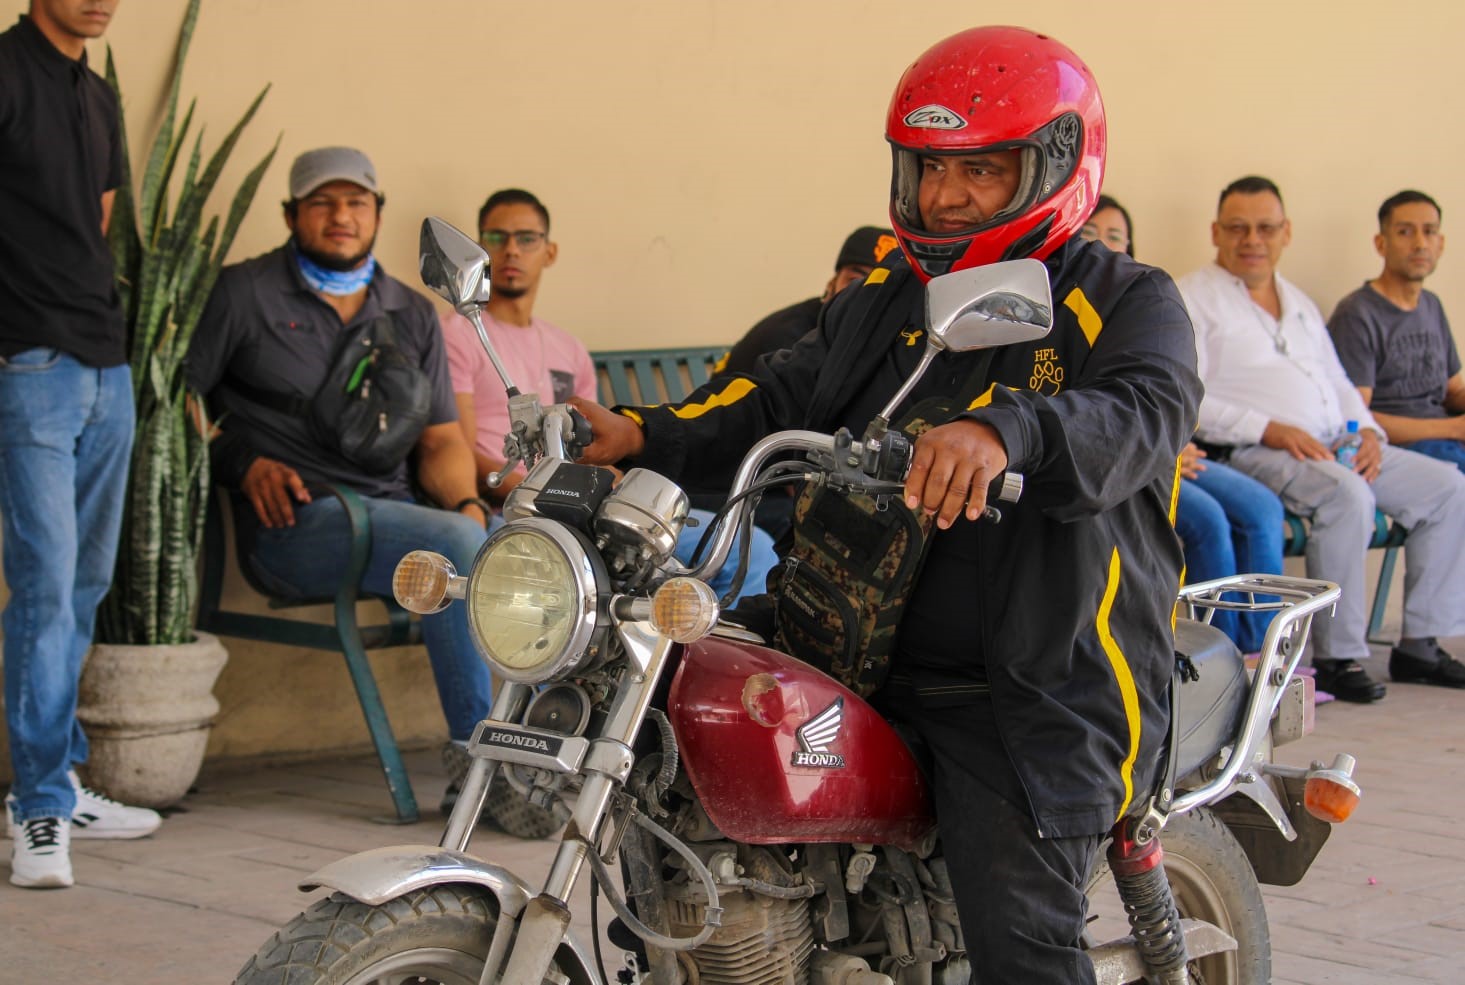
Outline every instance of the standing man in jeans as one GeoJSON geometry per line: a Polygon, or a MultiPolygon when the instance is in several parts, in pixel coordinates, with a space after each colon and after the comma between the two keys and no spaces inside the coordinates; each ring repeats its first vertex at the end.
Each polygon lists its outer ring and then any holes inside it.
{"type": "Polygon", "coordinates": [[[71,837],[134,838],[154,831],[162,819],[153,811],[122,806],[81,787],[72,766],[87,760],[87,741],[75,716],[79,673],[93,634],[96,609],[111,584],[135,419],[125,329],[105,234],[115,189],[121,183],[122,153],[116,96],[88,65],[85,40],[103,35],[117,0],[32,0],[28,14],[0,36],[0,387],[0,516],[3,520],[3,569],[11,597],[3,615],[6,713],[14,782],[6,801],[11,850],[11,882],[22,887],[65,887],[74,884],[69,849],[71,837]]]}

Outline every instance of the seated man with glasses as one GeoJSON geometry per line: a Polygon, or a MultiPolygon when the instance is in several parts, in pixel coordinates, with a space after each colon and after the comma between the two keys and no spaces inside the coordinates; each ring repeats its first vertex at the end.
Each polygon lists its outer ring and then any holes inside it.
{"type": "MultiPolygon", "coordinates": [[[[515,385],[523,392],[537,392],[544,403],[565,403],[572,395],[597,400],[597,381],[591,358],[581,341],[533,313],[542,274],[557,258],[559,245],[549,238],[549,213],[540,200],[528,191],[510,187],[493,193],[479,210],[479,237],[490,258],[490,294],[483,320],[490,339],[515,385]]],[[[498,506],[525,475],[522,464],[497,487],[486,486],[487,475],[504,468],[503,441],[510,424],[505,388],[469,321],[453,312],[441,316],[461,428],[473,448],[480,494],[498,506]]],[[[765,592],[766,576],[777,560],[770,535],[755,527],[747,571],[738,597],[765,592]]],[[[713,514],[693,509],[700,525],[683,530],[676,556],[688,563],[713,514]]],[[[739,558],[737,547],[711,585],[722,596],[731,587],[739,558]]]]}
{"type": "Polygon", "coordinates": [[[1275,270],[1292,234],[1278,188],[1269,179],[1252,176],[1236,180],[1221,193],[1211,236],[1217,250],[1216,261],[1178,281],[1195,327],[1200,377],[1205,384],[1198,433],[1202,440],[1229,450],[1229,463],[1275,490],[1289,510],[1311,520],[1306,561],[1308,575],[1340,584],[1343,593],[1333,616],[1318,616],[1311,635],[1318,687],[1344,700],[1365,703],[1383,698],[1386,686],[1373,680],[1358,661],[1367,658],[1365,560],[1376,507],[1407,527],[1403,637],[1389,661],[1393,677],[1465,688],[1465,667],[1439,646],[1437,638],[1465,634],[1465,477],[1446,463],[1388,445],[1384,434],[1344,372],[1316,304],[1275,270]],[[1363,439],[1351,464],[1340,464],[1334,450],[1343,443],[1353,421],[1363,439]]]}

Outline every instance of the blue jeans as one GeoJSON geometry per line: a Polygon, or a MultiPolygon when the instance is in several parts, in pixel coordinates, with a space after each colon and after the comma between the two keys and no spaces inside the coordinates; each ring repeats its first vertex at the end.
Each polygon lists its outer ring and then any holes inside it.
{"type": "Polygon", "coordinates": [[[1460,471],[1465,472],[1465,443],[1450,439],[1428,439],[1399,446],[1408,450],[1455,465],[1460,471]]]}
{"type": "MultiPolygon", "coordinates": [[[[1283,507],[1279,498],[1265,485],[1238,470],[1217,462],[1207,462],[1197,478],[1182,480],[1175,527],[1184,547],[1188,584],[1243,573],[1281,574],[1283,569],[1283,507]]],[[[1260,650],[1272,613],[1238,613],[1218,609],[1211,623],[1226,633],[1244,653],[1260,650]]]]}
{"type": "MultiPolygon", "coordinates": [[[[748,596],[764,594],[767,575],[779,561],[772,537],[760,527],[754,526],[750,548],[747,572],[737,595],[732,601],[731,605],[748,596]]],[[[706,510],[692,509],[689,516],[697,518],[700,524],[696,527],[683,527],[674,554],[685,566],[690,564],[697,545],[706,531],[714,514],[706,510]]],[[[739,537],[734,539],[733,546],[723,566],[708,582],[721,599],[731,586],[740,556],[739,537]]]]}
{"type": "Polygon", "coordinates": [[[0,514],[3,518],[3,571],[11,596],[3,614],[5,695],[18,822],[46,817],[70,818],[76,798],[66,771],[87,759],[87,740],[76,719],[77,687],[83,660],[92,640],[97,609],[113,576],[134,427],[134,408],[129,367],[94,368],[52,348],[32,348],[0,361],[0,514]]]}
{"type": "MultiPolygon", "coordinates": [[[[258,529],[250,562],[258,578],[274,592],[285,598],[315,598],[332,596],[343,574],[350,540],[349,525],[339,501],[328,495],[296,508],[293,527],[258,529]]],[[[464,515],[403,501],[365,497],[371,528],[371,549],[360,587],[366,592],[390,597],[392,573],[402,557],[414,549],[432,550],[445,556],[465,575],[487,534],[482,526],[464,515]]],[[[490,674],[473,643],[468,626],[466,604],[453,604],[442,612],[422,617],[422,633],[451,739],[467,741],[477,723],[488,715],[492,700],[490,674]]]]}

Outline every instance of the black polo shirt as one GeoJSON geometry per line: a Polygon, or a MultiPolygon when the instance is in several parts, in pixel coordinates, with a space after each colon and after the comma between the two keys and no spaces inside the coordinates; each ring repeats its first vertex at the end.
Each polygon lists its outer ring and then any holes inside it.
{"type": "Polygon", "coordinates": [[[429,301],[377,267],[361,311],[344,327],[336,310],[312,291],[299,272],[292,245],[223,268],[202,314],[188,351],[186,370],[189,385],[205,396],[222,432],[210,445],[215,478],[229,488],[238,488],[254,459],[263,456],[294,467],[306,483],[341,483],[369,496],[402,499],[411,495],[406,462],[386,474],[370,475],[321,441],[310,421],[255,401],[232,383],[310,400],[328,375],[341,333],[385,314],[391,318],[398,348],[426,374],[432,385],[429,425],[457,421],[457,411],[444,343],[435,311],[429,301]]]}
{"type": "Polygon", "coordinates": [[[59,349],[94,367],[114,366],[126,361],[126,333],[110,252],[102,230],[101,196],[122,182],[122,152],[117,101],[108,84],[89,68],[85,54],[76,62],[59,51],[25,15],[0,37],[0,357],[39,346],[59,349]]]}

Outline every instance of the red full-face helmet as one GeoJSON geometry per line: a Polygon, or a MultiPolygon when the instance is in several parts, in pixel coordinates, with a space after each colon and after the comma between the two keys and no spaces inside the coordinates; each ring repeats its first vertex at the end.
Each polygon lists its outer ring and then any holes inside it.
{"type": "Polygon", "coordinates": [[[926,51],[904,73],[892,97],[885,132],[894,152],[890,219],[906,255],[921,279],[996,261],[1029,257],[1044,259],[1081,227],[1091,214],[1102,183],[1106,144],[1105,115],[1097,83],[1087,66],[1067,47],[1045,35],[1013,27],[982,27],[956,34],[926,51]],[[934,234],[925,230],[918,204],[923,157],[1020,150],[1021,177],[1013,200],[986,222],[951,233],[934,234]]]}

